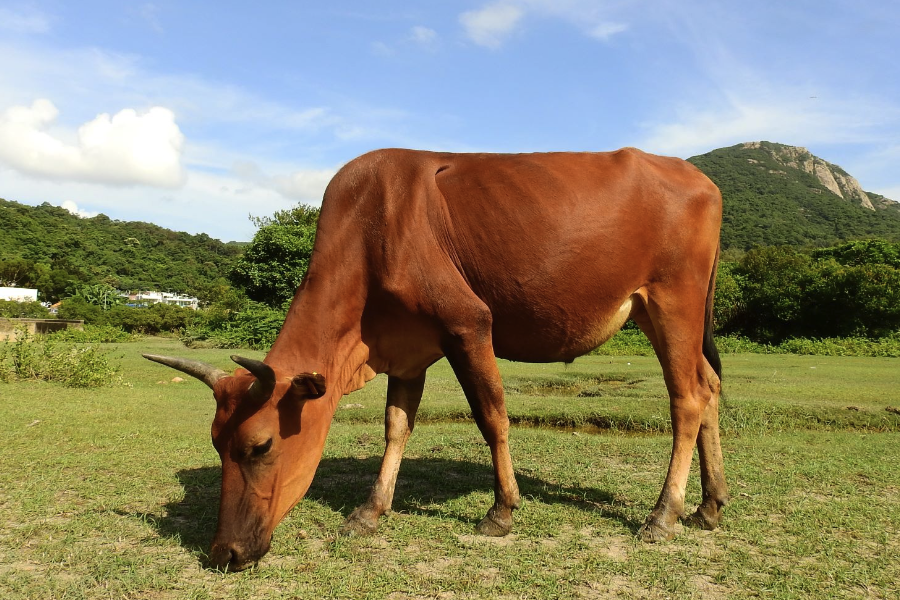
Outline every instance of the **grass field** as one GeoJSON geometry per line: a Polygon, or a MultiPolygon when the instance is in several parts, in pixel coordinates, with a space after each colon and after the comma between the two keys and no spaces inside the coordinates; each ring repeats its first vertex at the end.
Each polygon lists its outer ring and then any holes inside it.
{"type": "MultiPolygon", "coordinates": [[[[499,539],[476,536],[473,528],[492,502],[490,455],[469,417],[462,393],[444,362],[431,368],[418,424],[401,469],[393,512],[371,538],[334,538],[340,523],[367,495],[381,459],[384,380],[380,377],[341,403],[311,492],[276,530],[271,551],[256,569],[229,575],[204,568],[203,557],[215,528],[218,500],[219,461],[208,439],[214,404],[208,389],[199,381],[170,382],[177,373],[139,358],[141,351],[187,355],[230,369],[227,350],[186,350],[172,340],[150,339],[112,347],[126,387],[76,391],[46,383],[0,384],[0,599],[407,598],[899,598],[900,590],[900,415],[886,409],[900,409],[900,360],[741,354],[723,356],[727,397],[723,406],[723,444],[732,499],[721,528],[712,532],[683,529],[672,543],[648,545],[635,542],[635,533],[657,498],[670,451],[667,401],[658,364],[650,357],[585,357],[568,366],[502,363],[511,417],[517,424],[510,441],[523,499],[511,536],[499,539]]],[[[689,486],[689,504],[700,499],[696,470],[689,486]]]]}

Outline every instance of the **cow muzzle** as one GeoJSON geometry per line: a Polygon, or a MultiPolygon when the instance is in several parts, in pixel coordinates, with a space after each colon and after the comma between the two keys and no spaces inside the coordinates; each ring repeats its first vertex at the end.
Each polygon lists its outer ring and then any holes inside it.
{"type": "Polygon", "coordinates": [[[208,556],[210,567],[224,571],[241,571],[256,564],[268,551],[270,542],[266,542],[262,547],[251,549],[240,544],[236,543],[221,543],[213,542],[208,556]]]}

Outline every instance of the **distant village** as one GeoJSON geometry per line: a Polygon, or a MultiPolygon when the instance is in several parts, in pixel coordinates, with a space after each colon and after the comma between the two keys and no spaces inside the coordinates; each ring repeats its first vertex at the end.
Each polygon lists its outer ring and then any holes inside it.
{"type": "MultiPolygon", "coordinates": [[[[189,308],[195,310],[199,309],[199,300],[195,297],[186,296],[174,293],[154,291],[140,291],[138,292],[120,294],[127,306],[138,307],[148,307],[155,304],[166,304],[189,308]]],[[[20,302],[38,302],[38,293],[36,289],[12,287],[0,287],[0,300],[6,300],[20,302]]],[[[54,312],[55,306],[47,306],[54,312]]]]}

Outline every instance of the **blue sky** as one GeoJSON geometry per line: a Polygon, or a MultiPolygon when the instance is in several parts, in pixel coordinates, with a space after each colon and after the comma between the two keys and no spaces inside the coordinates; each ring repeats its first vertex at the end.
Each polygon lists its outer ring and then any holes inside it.
{"type": "Polygon", "coordinates": [[[0,197],[28,204],[47,202],[89,215],[101,212],[114,219],[149,221],[178,231],[203,232],[223,240],[250,240],[255,230],[247,215],[265,216],[300,202],[318,204],[327,181],[342,164],[370,149],[393,146],[458,151],[610,150],[627,145],[684,158],[744,141],[766,140],[802,146],[851,172],[866,189],[900,200],[900,3],[870,0],[697,0],[445,0],[441,2],[248,2],[0,1],[0,197]]]}

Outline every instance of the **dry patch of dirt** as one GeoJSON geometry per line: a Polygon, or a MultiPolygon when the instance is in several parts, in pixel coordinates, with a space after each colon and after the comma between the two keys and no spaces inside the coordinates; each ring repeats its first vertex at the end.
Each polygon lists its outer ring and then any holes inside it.
{"type": "Polygon", "coordinates": [[[433,579],[440,579],[446,577],[449,571],[453,571],[455,567],[462,563],[462,558],[439,558],[435,560],[417,563],[412,567],[419,575],[433,579]]]}
{"type": "Polygon", "coordinates": [[[695,575],[692,579],[691,583],[698,593],[700,597],[706,600],[723,600],[729,597],[734,590],[726,586],[716,584],[709,576],[703,575],[695,575]]]}
{"type": "Polygon", "coordinates": [[[576,588],[577,597],[589,600],[617,600],[621,599],[636,600],[656,600],[664,597],[660,592],[653,590],[647,590],[640,587],[626,577],[619,575],[614,575],[607,582],[590,581],[576,588]]]}
{"type": "Polygon", "coordinates": [[[514,534],[510,534],[502,537],[493,537],[474,534],[457,535],[458,540],[464,545],[468,546],[487,545],[491,545],[499,547],[509,547],[518,544],[520,545],[530,543],[525,541],[519,541],[518,537],[514,534]]]}

